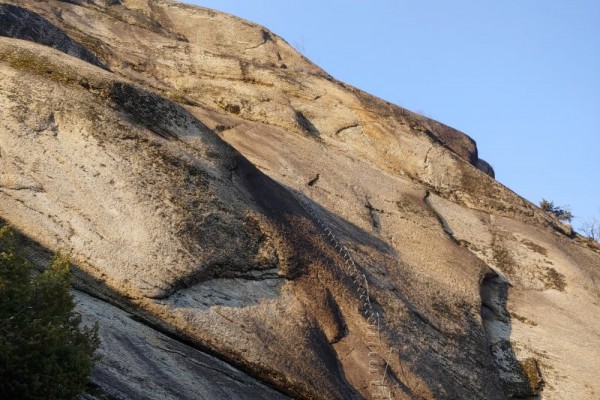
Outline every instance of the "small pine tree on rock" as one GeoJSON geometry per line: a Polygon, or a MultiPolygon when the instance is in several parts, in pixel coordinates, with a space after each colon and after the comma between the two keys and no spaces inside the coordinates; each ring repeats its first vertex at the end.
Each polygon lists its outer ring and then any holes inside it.
{"type": "Polygon", "coordinates": [[[99,344],[98,333],[98,326],[80,328],[81,316],[74,312],[74,304],[70,291],[70,273],[68,260],[63,257],[56,257],[49,268],[37,275],[33,274],[32,266],[20,253],[13,235],[7,226],[0,228],[0,399],[75,399],[85,389],[95,359],[93,353],[99,344]]]}
{"type": "Polygon", "coordinates": [[[540,208],[547,213],[555,216],[561,221],[571,221],[574,217],[568,206],[557,206],[551,201],[545,199],[540,200],[540,208]]]}

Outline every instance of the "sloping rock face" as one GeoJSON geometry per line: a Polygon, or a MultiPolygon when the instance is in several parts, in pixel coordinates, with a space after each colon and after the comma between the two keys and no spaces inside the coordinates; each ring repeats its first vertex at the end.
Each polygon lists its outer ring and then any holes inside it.
{"type": "Polygon", "coordinates": [[[26,237],[32,260],[42,266],[50,251],[70,254],[74,262],[78,308],[88,322],[100,321],[101,355],[87,398],[280,398],[319,399],[387,398],[402,399],[498,399],[542,396],[546,399],[598,399],[600,366],[600,249],[494,180],[492,167],[478,158],[475,142],[463,133],[383,101],[333,79],[269,30],[228,15],[169,1],[48,1],[4,1],[0,10],[0,216],[26,237]]]}

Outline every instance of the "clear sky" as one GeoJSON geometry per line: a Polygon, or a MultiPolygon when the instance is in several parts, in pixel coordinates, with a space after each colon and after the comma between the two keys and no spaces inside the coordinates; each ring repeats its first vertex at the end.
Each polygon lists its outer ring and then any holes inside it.
{"type": "Polygon", "coordinates": [[[334,77],[396,104],[421,113],[467,133],[478,143],[479,155],[494,167],[497,180],[534,203],[545,197],[559,205],[569,205],[576,217],[572,223],[576,229],[583,220],[600,215],[600,0],[453,0],[325,0],[283,1],[261,0],[186,0],[192,3],[230,13],[265,26],[286,40],[334,77]]]}

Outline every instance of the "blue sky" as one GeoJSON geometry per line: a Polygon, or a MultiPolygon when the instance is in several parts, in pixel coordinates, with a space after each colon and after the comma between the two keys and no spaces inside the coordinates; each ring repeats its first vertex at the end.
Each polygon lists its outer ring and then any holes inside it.
{"type": "Polygon", "coordinates": [[[394,103],[423,114],[465,132],[477,141],[480,156],[492,165],[500,182],[534,203],[544,197],[560,205],[569,205],[576,217],[572,224],[577,228],[583,220],[600,215],[600,0],[515,0],[511,1],[443,0],[328,0],[281,1],[263,0],[196,0],[191,3],[227,12],[265,26],[286,40],[334,77],[394,103]]]}

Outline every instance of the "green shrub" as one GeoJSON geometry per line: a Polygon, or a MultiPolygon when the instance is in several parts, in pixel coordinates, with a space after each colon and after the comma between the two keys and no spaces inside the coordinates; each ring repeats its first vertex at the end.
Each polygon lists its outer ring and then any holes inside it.
{"type": "Polygon", "coordinates": [[[95,359],[93,353],[99,344],[97,324],[90,328],[80,328],[81,318],[74,310],[74,302],[69,292],[70,286],[69,261],[63,257],[56,257],[50,266],[43,273],[34,275],[31,264],[21,255],[11,230],[7,226],[0,228],[0,398],[9,399],[73,399],[85,389],[95,359]]]}
{"type": "Polygon", "coordinates": [[[540,200],[540,208],[547,213],[556,216],[559,220],[564,221],[571,221],[574,217],[568,206],[556,206],[552,201],[548,201],[545,199],[540,200]]]}

